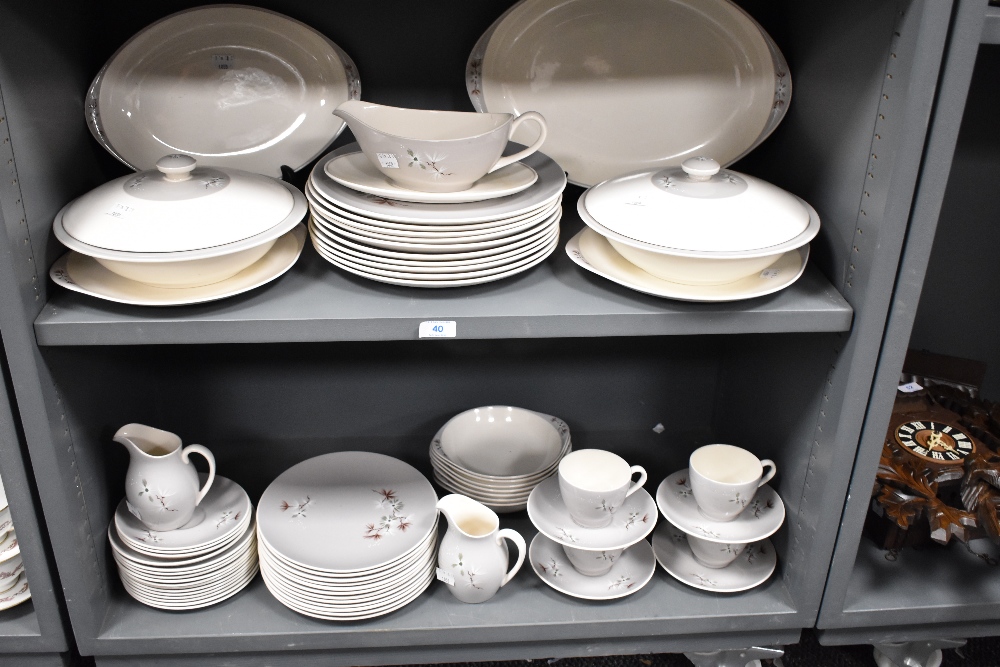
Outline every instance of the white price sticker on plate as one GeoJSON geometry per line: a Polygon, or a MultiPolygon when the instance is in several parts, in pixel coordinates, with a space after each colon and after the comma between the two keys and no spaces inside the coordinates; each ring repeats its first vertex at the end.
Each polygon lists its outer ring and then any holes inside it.
{"type": "Polygon", "coordinates": [[[455,580],[453,574],[441,568],[436,568],[436,578],[450,586],[455,586],[455,580]]]}
{"type": "Polygon", "coordinates": [[[904,384],[898,387],[898,390],[904,393],[913,393],[919,391],[924,388],[916,382],[909,382],[911,383],[904,384]]]}
{"type": "Polygon", "coordinates": [[[396,154],[386,153],[376,153],[377,158],[382,168],[397,169],[399,168],[398,160],[396,154]]]}
{"type": "Polygon", "coordinates": [[[453,338],[457,336],[457,322],[453,321],[425,321],[420,323],[419,328],[419,338],[453,338]]]}

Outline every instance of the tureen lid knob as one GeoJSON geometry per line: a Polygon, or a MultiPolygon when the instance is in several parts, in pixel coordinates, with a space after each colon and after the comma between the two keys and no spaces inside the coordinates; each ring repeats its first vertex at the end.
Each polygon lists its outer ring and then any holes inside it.
{"type": "Polygon", "coordinates": [[[707,180],[720,171],[721,166],[716,160],[706,157],[695,157],[685,160],[680,166],[686,174],[690,176],[692,180],[707,180]]]}
{"type": "Polygon", "coordinates": [[[156,168],[166,176],[166,180],[175,181],[184,181],[191,179],[191,173],[195,168],[197,163],[193,157],[183,154],[172,154],[160,158],[156,163],[156,168]]]}

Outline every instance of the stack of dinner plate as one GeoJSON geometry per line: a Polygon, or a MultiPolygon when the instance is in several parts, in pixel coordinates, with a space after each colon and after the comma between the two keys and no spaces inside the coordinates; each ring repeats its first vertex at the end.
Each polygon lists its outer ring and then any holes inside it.
{"type": "Polygon", "coordinates": [[[419,287],[449,287],[478,284],[501,279],[523,272],[543,261],[558,246],[562,192],[567,182],[562,167],[538,151],[518,163],[531,177],[497,197],[468,201],[468,197],[483,197],[492,193],[425,193],[395,188],[370,165],[357,144],[349,144],[321,159],[311,174],[305,190],[311,211],[310,230],[314,247],[322,257],[338,268],[378,282],[419,287]]]}
{"type": "Polygon", "coordinates": [[[12,521],[4,487],[0,480],[0,610],[15,606],[31,598],[31,594],[21,557],[19,544],[12,521]]]}
{"type": "Polygon", "coordinates": [[[145,527],[129,510],[125,498],[119,505],[108,531],[113,554],[125,589],[132,597],[146,605],[166,610],[187,610],[208,606],[225,600],[243,589],[256,575],[258,563],[252,507],[247,493],[235,482],[217,475],[208,493],[199,505],[192,520],[181,528],[169,531],[152,531],[145,527]]]}
{"type": "Polygon", "coordinates": [[[367,452],[334,452],[303,461],[278,476],[262,495],[256,514],[261,572],[268,590],[283,604],[301,614],[321,619],[347,621],[371,618],[395,611],[417,598],[430,585],[435,575],[437,536],[437,497],[429,481],[413,467],[393,457],[367,452]]]}
{"type": "Polygon", "coordinates": [[[569,427],[557,417],[511,406],[486,406],[466,411],[455,416],[440,429],[431,443],[430,456],[436,482],[447,490],[468,496],[500,513],[519,511],[526,508],[528,497],[536,486],[557,472],[560,460],[572,450],[569,427]]]}

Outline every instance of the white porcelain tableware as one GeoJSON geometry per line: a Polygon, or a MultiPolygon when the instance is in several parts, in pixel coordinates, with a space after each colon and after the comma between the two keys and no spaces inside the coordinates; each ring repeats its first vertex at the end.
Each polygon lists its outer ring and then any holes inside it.
{"type": "Polygon", "coordinates": [[[612,549],[599,551],[578,549],[564,544],[562,547],[566,557],[577,572],[586,576],[601,576],[607,573],[620,558],[625,549],[612,549]]]}
{"type": "Polygon", "coordinates": [[[14,586],[24,569],[21,555],[19,554],[0,563],[0,593],[8,590],[14,586]]]}
{"type": "Polygon", "coordinates": [[[91,257],[72,251],[62,256],[50,267],[49,276],[57,284],[67,289],[103,300],[139,306],[175,306],[197,304],[232,297],[272,282],[287,272],[297,261],[304,247],[307,235],[305,226],[300,224],[277,239],[269,251],[259,260],[230,278],[213,284],[190,288],[164,288],[150,286],[127,279],[108,270],[91,257]]]}
{"type": "Polygon", "coordinates": [[[275,240],[299,223],[307,210],[307,201],[295,188],[264,176],[239,171],[197,167],[193,158],[185,155],[168,155],[157,162],[157,170],[116,179],[72,201],[59,212],[52,226],[57,239],[72,250],[88,255],[113,272],[131,280],[153,286],[173,288],[196,287],[223,281],[259,260],[272,246],[275,240]]]}
{"type": "Polygon", "coordinates": [[[558,470],[559,487],[562,499],[574,522],[586,528],[600,528],[609,525],[626,498],[640,489],[647,479],[646,471],[642,466],[630,465],[618,455],[604,450],[585,449],[574,451],[560,460],[558,470]],[[637,474],[640,478],[633,482],[632,478],[637,474]]]}
{"type": "Polygon", "coordinates": [[[124,446],[131,456],[125,482],[127,509],[148,529],[156,531],[169,531],[181,527],[190,521],[197,507],[211,488],[215,477],[215,459],[207,447],[195,444],[182,447],[181,439],[175,434],[145,425],[132,423],[119,428],[113,437],[114,441],[124,446]],[[207,481],[202,485],[197,471],[189,457],[192,453],[198,454],[208,461],[209,469],[207,481]]]}
{"type": "Polygon", "coordinates": [[[603,550],[624,549],[641,540],[651,532],[657,521],[656,503],[645,489],[641,489],[628,497],[613,518],[612,523],[602,528],[591,529],[579,527],[573,520],[560,494],[559,481],[556,477],[550,477],[536,486],[529,496],[527,504],[528,515],[533,525],[544,535],[560,544],[587,550],[603,550]]]}
{"type": "Polygon", "coordinates": [[[18,577],[14,585],[5,591],[0,597],[0,610],[7,609],[18,605],[31,598],[30,588],[27,580],[26,573],[22,572],[18,577]]]}
{"type": "Polygon", "coordinates": [[[705,566],[716,569],[726,567],[736,559],[746,548],[747,543],[729,543],[709,541],[692,535],[687,535],[688,546],[696,559],[705,566]]]}
{"type": "Polygon", "coordinates": [[[441,541],[438,558],[438,567],[449,575],[448,590],[459,600],[466,603],[480,603],[490,599],[518,573],[526,554],[526,543],[519,533],[511,529],[500,529],[497,515],[479,502],[460,494],[451,494],[439,499],[437,507],[448,521],[448,529],[441,541]],[[514,564],[508,571],[509,553],[505,540],[509,540],[515,544],[518,554],[514,564]]]}
{"type": "MultiPolygon", "coordinates": [[[[466,72],[467,90],[476,110],[514,113],[531,108],[543,113],[551,126],[545,149],[567,170],[573,183],[587,186],[626,172],[676,165],[688,157],[708,152],[728,165],[758,145],[775,129],[787,110],[792,86],[786,63],[772,40],[749,15],[728,0],[679,0],[667,3],[650,0],[624,0],[610,4],[594,0],[523,0],[502,15],[480,39],[469,56],[466,72]]],[[[515,140],[525,142],[532,136],[524,130],[515,134],[515,140]]]]}
{"type": "Polygon", "coordinates": [[[13,522],[10,515],[9,507],[6,507],[0,511],[0,543],[4,540],[9,533],[13,531],[13,522]]]}
{"type": "Polygon", "coordinates": [[[571,566],[559,544],[539,533],[532,541],[529,550],[529,557],[533,569],[543,582],[560,592],[577,598],[591,600],[612,600],[630,595],[641,589],[650,581],[655,570],[653,551],[648,542],[642,540],[625,550],[606,574],[595,576],[589,576],[581,573],[571,566]]]}
{"type": "Polygon", "coordinates": [[[797,281],[804,272],[809,253],[809,245],[785,253],[776,261],[759,274],[731,283],[720,285],[687,285],[665,281],[650,274],[624,259],[610,244],[608,240],[589,227],[586,227],[566,243],[565,250],[572,261],[586,270],[631,289],[655,296],[690,302],[724,302],[756,298],[774,293],[784,289],[797,281]]]}
{"type": "Polygon", "coordinates": [[[88,125],[95,138],[118,159],[136,170],[149,169],[164,153],[188,152],[205,165],[231,167],[279,177],[283,164],[296,171],[315,159],[341,132],[345,123],[330,112],[341,102],[360,97],[360,84],[354,63],[338,46],[309,26],[272,11],[240,5],[217,5],[186,10],[157,21],[136,34],[113,55],[91,83],[86,111],[88,125]]]}
{"type": "Polygon", "coordinates": [[[692,492],[700,510],[707,517],[716,521],[732,521],[752,502],[758,488],[772,479],[776,472],[776,465],[769,459],[762,460],[743,448],[725,444],[710,444],[698,448],[689,457],[689,475],[692,492]]]}
{"type": "Polygon", "coordinates": [[[356,100],[349,100],[340,104],[333,112],[348,124],[368,160],[387,178],[400,187],[423,192],[456,192],[469,189],[483,176],[526,158],[540,148],[547,134],[545,119],[536,112],[528,111],[518,114],[423,110],[392,107],[356,100]],[[526,148],[512,155],[501,157],[513,132],[525,121],[532,121],[538,130],[538,138],[526,148]]]}
{"type": "Polygon", "coordinates": [[[530,187],[537,179],[537,174],[529,167],[520,163],[513,163],[480,178],[470,188],[456,192],[422,192],[398,186],[379,171],[361,152],[341,156],[325,165],[325,172],[336,182],[356,191],[397,200],[427,203],[461,203],[487,200],[511,195],[530,187]]]}
{"type": "Polygon", "coordinates": [[[578,201],[578,211],[585,223],[607,238],[619,253],[654,276],[672,282],[696,285],[712,285],[730,283],[763,270],[785,253],[808,244],[819,232],[820,220],[814,209],[800,199],[764,181],[731,171],[719,171],[718,163],[708,158],[690,158],[681,167],[628,175],[608,180],[588,190],[578,201]]]}
{"type": "Polygon", "coordinates": [[[537,152],[525,158],[524,163],[537,173],[538,179],[531,187],[510,196],[484,202],[452,203],[446,204],[405,202],[354,191],[333,181],[325,172],[325,164],[341,155],[358,152],[359,148],[356,143],[343,146],[320,159],[310,175],[310,182],[316,194],[340,208],[375,219],[401,223],[456,224],[463,225],[509,218],[533,211],[560,198],[567,182],[564,171],[558,164],[542,152],[537,152]]]}
{"type": "Polygon", "coordinates": [[[785,518],[784,505],[777,493],[768,485],[761,486],[747,508],[731,521],[717,521],[709,519],[701,512],[692,492],[688,468],[671,474],[661,482],[656,493],[656,504],[667,520],[681,531],[710,541],[724,543],[748,543],[758,541],[770,536],[780,528],[785,518]]]}
{"type": "Polygon", "coordinates": [[[656,561],[673,577],[685,584],[701,590],[726,593],[748,590],[765,582],[774,571],[777,562],[775,550],[770,540],[765,539],[749,546],[729,565],[723,568],[709,568],[696,559],[691,551],[684,533],[665,524],[654,533],[652,545],[656,561]]]}
{"type": "Polygon", "coordinates": [[[563,421],[515,406],[485,406],[468,410],[453,417],[446,423],[432,441],[446,458],[466,470],[485,475],[500,477],[531,475],[557,463],[564,448],[564,436],[569,433],[563,421]]]}
{"type": "MultiPolygon", "coordinates": [[[[124,541],[131,546],[155,547],[156,552],[161,555],[187,552],[223,542],[228,538],[241,535],[251,520],[251,505],[249,497],[240,485],[222,476],[216,476],[203,498],[195,519],[174,530],[152,531],[127,509],[128,499],[119,504],[114,519],[117,531],[124,541]]],[[[138,508],[144,507],[143,497],[138,497],[138,508]]]]}
{"type": "Polygon", "coordinates": [[[334,572],[371,568],[397,559],[422,543],[428,532],[436,526],[437,496],[427,479],[410,465],[392,457],[368,452],[335,452],[308,459],[281,473],[266,489],[257,507],[258,534],[268,547],[290,561],[309,567],[334,572]]]}
{"type": "Polygon", "coordinates": [[[5,489],[3,485],[2,480],[0,480],[0,512],[8,509],[8,503],[6,494],[5,489]]]}

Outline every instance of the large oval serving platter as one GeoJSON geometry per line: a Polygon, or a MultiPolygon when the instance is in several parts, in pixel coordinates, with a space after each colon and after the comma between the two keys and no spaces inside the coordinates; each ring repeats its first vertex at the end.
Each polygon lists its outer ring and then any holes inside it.
{"type": "MultiPolygon", "coordinates": [[[[786,62],[773,41],[749,15],[727,0],[522,0],[496,21],[475,46],[467,62],[466,79],[468,93],[477,111],[520,113],[531,110],[543,113],[550,129],[543,149],[567,171],[571,182],[585,187],[628,172],[675,166],[694,155],[710,155],[723,165],[731,164],[761,143],[783,119],[792,90],[786,62]]],[[[530,126],[514,132],[514,141],[531,143],[530,126]]]]}
{"type": "Polygon", "coordinates": [[[360,84],[354,62],[338,46],[310,27],[275,12],[245,6],[221,5],[181,11],[150,25],[131,38],[110,59],[91,84],[86,111],[87,123],[93,135],[110,153],[135,170],[151,169],[165,154],[184,153],[196,157],[200,165],[229,167],[279,177],[283,164],[297,171],[321,154],[345,128],[342,120],[331,113],[343,101],[360,98],[360,84]]]}

